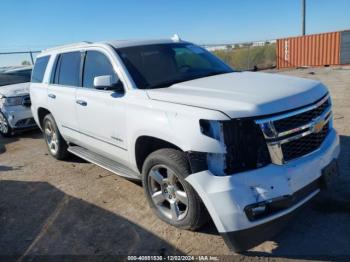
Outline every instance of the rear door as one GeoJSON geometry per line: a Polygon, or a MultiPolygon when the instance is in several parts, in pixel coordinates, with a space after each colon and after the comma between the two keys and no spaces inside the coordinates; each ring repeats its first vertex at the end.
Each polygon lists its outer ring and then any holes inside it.
{"type": "Polygon", "coordinates": [[[105,90],[98,90],[94,88],[94,78],[98,76],[111,75],[116,82],[117,75],[113,67],[112,61],[108,55],[101,50],[87,50],[85,55],[82,78],[82,88],[77,89],[76,98],[77,103],[76,107],[81,138],[81,142],[84,147],[99,153],[109,158],[122,163],[127,160],[126,137],[125,92],[117,92],[105,90]]]}
{"type": "Polygon", "coordinates": [[[51,68],[50,56],[42,56],[37,58],[32,72],[31,78],[30,91],[31,107],[33,116],[40,127],[40,123],[38,117],[38,107],[47,107],[47,89],[48,83],[47,79],[48,77],[47,68],[51,68]]]}
{"type": "Polygon", "coordinates": [[[48,102],[49,108],[53,116],[62,135],[69,141],[74,142],[80,139],[76,109],[76,89],[80,84],[81,52],[77,51],[73,52],[70,52],[59,54],[56,59],[53,73],[50,81],[51,83],[48,88],[48,102]]]}

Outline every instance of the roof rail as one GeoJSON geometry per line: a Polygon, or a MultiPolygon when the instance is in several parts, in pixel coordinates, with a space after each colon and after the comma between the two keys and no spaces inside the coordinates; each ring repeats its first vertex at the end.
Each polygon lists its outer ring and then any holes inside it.
{"type": "Polygon", "coordinates": [[[80,46],[81,45],[85,45],[92,44],[92,42],[88,41],[82,41],[80,42],[79,42],[63,45],[58,46],[49,48],[43,50],[43,52],[45,51],[49,51],[62,49],[70,47],[80,46]]]}

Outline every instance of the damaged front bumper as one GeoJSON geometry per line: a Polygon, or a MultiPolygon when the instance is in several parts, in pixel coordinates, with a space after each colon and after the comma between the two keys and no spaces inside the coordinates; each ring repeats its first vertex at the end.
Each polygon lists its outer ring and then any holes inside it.
{"type": "Polygon", "coordinates": [[[285,223],[292,212],[307,202],[319,192],[319,188],[318,181],[322,174],[322,169],[339,156],[340,148],[338,135],[333,128],[319,149],[312,153],[291,161],[283,165],[279,165],[271,164],[262,168],[236,174],[229,176],[215,176],[208,170],[203,171],[192,174],[186,178],[199,195],[207,208],[219,232],[223,237],[230,248],[237,252],[246,250],[266,240],[279,231],[285,223]],[[275,201],[282,201],[271,213],[261,217],[251,217],[247,208],[251,207],[258,203],[271,203],[275,201]]]}
{"type": "Polygon", "coordinates": [[[3,107],[1,110],[8,122],[10,127],[15,130],[26,129],[35,128],[36,124],[32,115],[31,109],[32,108],[21,105],[17,105],[19,106],[11,106],[3,107]]]}

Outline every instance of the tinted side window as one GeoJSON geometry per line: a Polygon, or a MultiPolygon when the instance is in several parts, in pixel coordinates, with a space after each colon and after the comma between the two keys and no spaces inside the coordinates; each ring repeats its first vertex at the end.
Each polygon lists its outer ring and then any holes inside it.
{"type": "Polygon", "coordinates": [[[111,75],[112,77],[112,81],[116,83],[116,75],[113,69],[112,65],[107,57],[103,54],[97,51],[87,51],[86,54],[84,66],[83,81],[83,86],[89,88],[93,88],[94,77],[106,75],[111,75]]]}
{"type": "Polygon", "coordinates": [[[50,56],[43,56],[45,57],[40,57],[36,59],[35,65],[32,73],[31,82],[36,83],[40,83],[44,80],[43,79],[45,72],[50,56]]]}
{"type": "Polygon", "coordinates": [[[55,74],[55,79],[54,83],[61,85],[78,86],[79,86],[80,73],[80,69],[81,53],[79,52],[72,52],[70,53],[65,53],[60,55],[58,66],[57,66],[55,74]]]}

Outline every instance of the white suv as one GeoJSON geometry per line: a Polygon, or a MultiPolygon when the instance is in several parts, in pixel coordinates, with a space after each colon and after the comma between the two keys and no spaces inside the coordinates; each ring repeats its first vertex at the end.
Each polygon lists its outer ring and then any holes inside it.
{"type": "Polygon", "coordinates": [[[65,159],[70,152],[124,177],[142,180],[146,196],[152,209],[163,220],[174,226],[187,229],[197,229],[211,218],[229,246],[236,251],[243,251],[271,237],[293,211],[311,199],[337,170],[336,159],[339,153],[339,140],[332,121],[331,100],[326,87],[319,82],[272,74],[245,72],[236,72],[213,55],[199,46],[178,39],[146,41],[123,41],[92,43],[86,42],[45,50],[37,58],[33,72],[40,72],[33,80],[30,90],[34,118],[43,131],[45,140],[52,156],[58,159],[65,159]]]}
{"type": "Polygon", "coordinates": [[[29,88],[32,69],[31,67],[21,67],[17,68],[9,69],[0,72],[0,134],[4,136],[10,136],[19,130],[35,128],[36,124],[34,120],[30,109],[31,103],[29,93],[29,88]]]}

